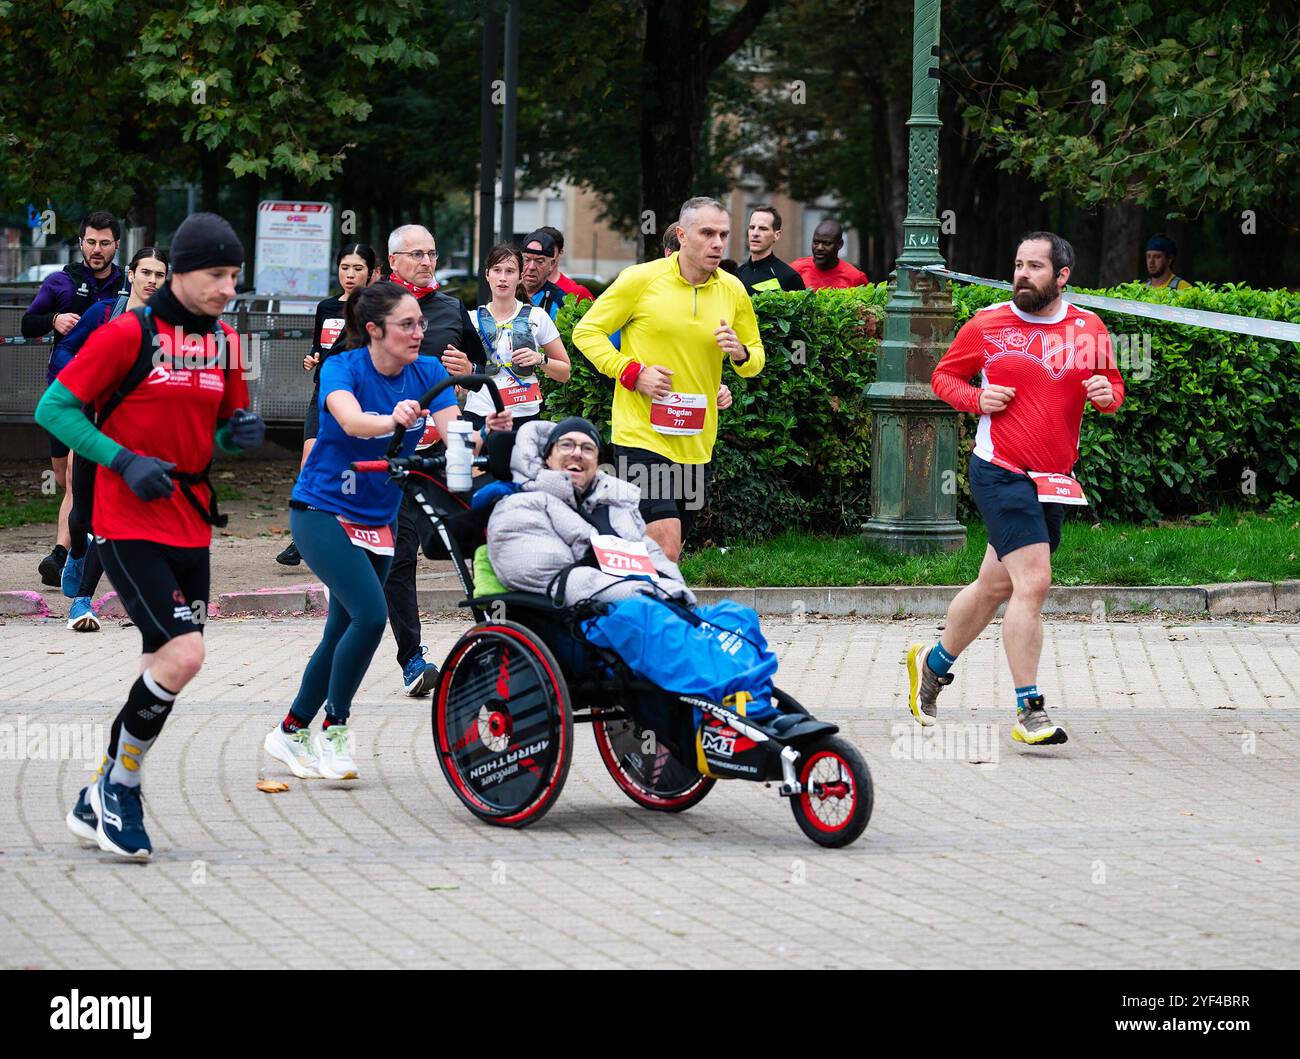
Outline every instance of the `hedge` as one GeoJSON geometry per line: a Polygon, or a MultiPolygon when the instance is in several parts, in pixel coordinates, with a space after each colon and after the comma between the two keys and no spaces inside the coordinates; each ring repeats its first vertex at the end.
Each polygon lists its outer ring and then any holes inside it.
{"type": "MultiPolygon", "coordinates": [[[[1108,313],[1102,315],[1113,337],[1132,336],[1134,362],[1120,359],[1128,392],[1116,417],[1085,411],[1077,472],[1093,502],[1085,517],[1148,522],[1218,509],[1225,501],[1266,505],[1277,495],[1297,496],[1300,437],[1300,345],[1108,313]],[[1140,354],[1149,341],[1149,377],[1142,377],[1140,354]]],[[[735,398],[734,408],[723,414],[710,479],[709,504],[699,521],[700,537],[717,542],[770,535],[789,528],[832,533],[855,533],[869,515],[871,420],[863,392],[875,378],[876,354],[887,292],[884,282],[860,289],[760,293],[753,299],[768,360],[763,373],[748,381],[724,371],[735,398]]],[[[1135,283],[1092,293],[1300,323],[1300,292],[1254,290],[1241,285],[1199,286],[1180,292],[1156,291],[1135,283]]],[[[571,331],[590,304],[568,297],[556,323],[575,364],[569,383],[548,386],[547,417],[583,414],[607,431],[613,382],[600,374],[572,347],[571,331]]],[[[982,306],[1006,299],[1006,291],[955,284],[952,294],[958,327],[982,306]]],[[[972,514],[961,471],[960,517],[972,514]]],[[[975,417],[963,416],[964,452],[973,433],[975,417]]]]}

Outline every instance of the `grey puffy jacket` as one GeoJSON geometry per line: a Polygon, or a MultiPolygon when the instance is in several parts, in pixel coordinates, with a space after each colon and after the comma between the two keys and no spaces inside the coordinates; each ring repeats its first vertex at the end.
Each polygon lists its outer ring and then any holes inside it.
{"type": "MultiPolygon", "coordinates": [[[[539,420],[525,424],[518,432],[511,459],[512,478],[522,489],[496,502],[487,529],[489,557],[500,581],[513,590],[543,593],[557,572],[584,558],[590,550],[590,540],[600,532],[578,513],[577,496],[567,473],[546,468],[541,452],[556,424],[539,420]]],[[[612,530],[626,541],[643,541],[660,578],[660,588],[692,605],[695,601],[678,568],[647,533],[638,509],[640,489],[605,472],[599,472],[581,504],[588,513],[598,505],[608,506],[612,530]]],[[[565,584],[564,605],[572,605],[599,592],[600,601],[614,601],[648,589],[647,582],[621,579],[590,565],[573,568],[565,584]]]]}

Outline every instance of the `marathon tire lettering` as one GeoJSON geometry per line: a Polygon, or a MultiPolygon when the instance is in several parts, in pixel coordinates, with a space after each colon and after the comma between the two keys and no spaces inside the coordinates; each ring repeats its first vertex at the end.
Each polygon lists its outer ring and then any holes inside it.
{"type": "Polygon", "coordinates": [[[507,775],[518,771],[520,760],[540,754],[549,748],[550,739],[543,739],[510,751],[505,754],[476,766],[469,771],[468,778],[477,781],[497,772],[502,772],[502,777],[493,777],[483,784],[497,783],[507,775]]]}

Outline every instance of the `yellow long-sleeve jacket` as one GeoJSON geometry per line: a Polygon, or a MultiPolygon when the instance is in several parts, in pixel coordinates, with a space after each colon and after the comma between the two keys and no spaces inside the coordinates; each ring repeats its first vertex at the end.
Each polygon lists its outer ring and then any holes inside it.
{"type": "Polygon", "coordinates": [[[669,257],[624,268],[611,286],[599,296],[573,331],[573,344],[604,374],[617,380],[631,361],[670,369],[674,396],[654,409],[649,397],[616,384],[612,415],[614,443],[653,451],[679,464],[709,463],[717,432],[716,397],[725,356],[713,333],[726,320],[749,353],[749,359],[733,368],[743,377],[756,376],[765,365],[765,356],[750,298],[740,280],[719,268],[702,284],[692,285],[681,276],[676,252],[669,257]],[[621,350],[614,347],[608,336],[621,330],[621,350]],[[700,406],[705,411],[701,422],[698,416],[700,406]]]}

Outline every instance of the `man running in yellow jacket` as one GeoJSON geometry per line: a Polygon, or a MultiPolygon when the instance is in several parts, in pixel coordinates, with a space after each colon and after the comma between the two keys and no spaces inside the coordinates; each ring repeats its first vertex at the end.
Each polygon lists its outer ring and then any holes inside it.
{"type": "Polygon", "coordinates": [[[573,343],[602,373],[616,380],[611,423],[616,474],[641,488],[640,512],[650,535],[673,562],[678,561],[691,516],[704,506],[704,478],[717,435],[717,399],[724,360],[729,359],[738,375],[751,378],[763,369],[765,357],[752,304],[740,280],[719,268],[731,231],[726,207],[713,198],[698,197],[685,202],[675,226],[682,248],[671,256],[625,268],[573,330],[573,343]],[[621,330],[621,349],[611,344],[610,335],[621,330]]]}

